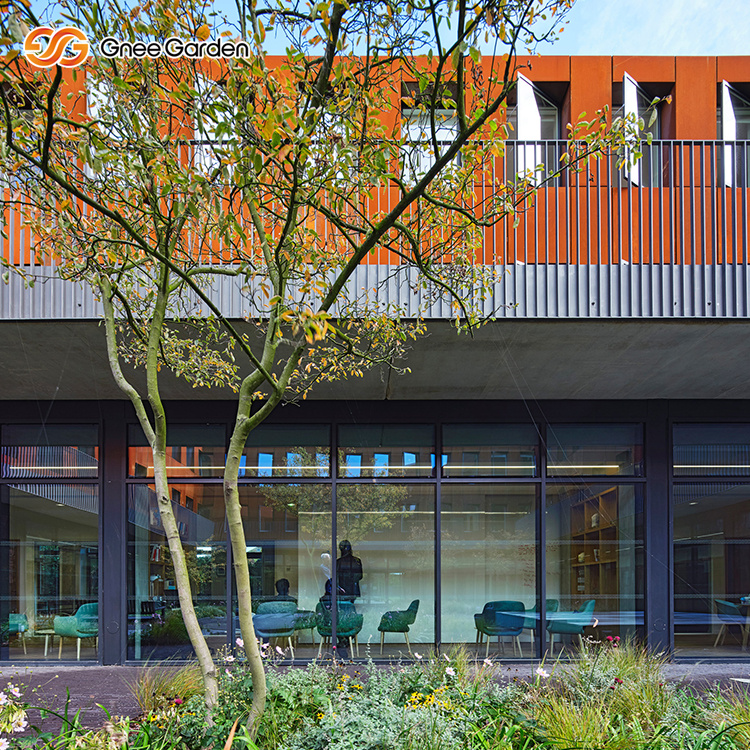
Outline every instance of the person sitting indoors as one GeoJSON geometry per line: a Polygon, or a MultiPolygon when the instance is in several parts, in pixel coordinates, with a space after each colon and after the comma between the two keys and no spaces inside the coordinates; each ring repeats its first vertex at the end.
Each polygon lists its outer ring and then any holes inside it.
{"type": "Polygon", "coordinates": [[[273,598],[277,601],[292,601],[296,603],[297,599],[289,594],[290,588],[290,584],[289,580],[285,578],[281,578],[275,582],[275,586],[278,595],[273,598]]]}

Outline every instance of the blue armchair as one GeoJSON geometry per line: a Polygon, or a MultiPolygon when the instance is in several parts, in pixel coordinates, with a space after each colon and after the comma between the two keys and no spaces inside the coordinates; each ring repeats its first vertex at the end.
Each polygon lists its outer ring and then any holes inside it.
{"type": "Polygon", "coordinates": [[[584,629],[590,625],[593,620],[593,616],[596,600],[591,599],[584,602],[580,609],[572,612],[558,612],[553,619],[550,619],[547,625],[547,630],[550,635],[550,652],[554,654],[554,638],[555,634],[562,634],[578,635],[579,639],[579,644],[582,645],[582,636],[584,629]]]}
{"type": "Polygon", "coordinates": [[[63,642],[64,637],[77,638],[77,659],[80,660],[81,640],[94,638],[96,648],[98,649],[98,637],[99,633],[98,620],[98,603],[91,603],[80,606],[74,616],[55,616],[53,623],[54,632],[60,639],[58,656],[59,660],[62,654],[63,642]]]}
{"type": "Polygon", "coordinates": [[[292,638],[295,634],[297,614],[297,604],[293,601],[267,601],[258,603],[257,612],[253,617],[253,624],[256,636],[260,639],[286,638],[290,649],[292,659],[294,659],[294,651],[292,638]]]}
{"type": "Polygon", "coordinates": [[[475,625],[477,629],[477,643],[480,644],[487,635],[486,658],[489,654],[490,639],[494,636],[498,636],[498,644],[502,645],[500,639],[505,636],[510,636],[514,644],[514,654],[517,647],[520,656],[523,656],[519,637],[524,628],[525,616],[525,605],[519,601],[492,601],[485,604],[481,613],[474,615],[475,625]]]}

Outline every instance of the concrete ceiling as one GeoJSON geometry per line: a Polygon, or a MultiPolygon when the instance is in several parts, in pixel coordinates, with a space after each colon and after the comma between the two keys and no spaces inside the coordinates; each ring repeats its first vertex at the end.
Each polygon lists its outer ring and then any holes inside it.
{"type": "MultiPolygon", "coordinates": [[[[659,321],[518,320],[497,322],[480,330],[474,338],[457,334],[447,322],[432,322],[427,336],[415,343],[406,364],[413,372],[404,376],[379,370],[350,381],[320,385],[309,398],[318,399],[549,399],[750,398],[750,375],[746,370],[750,357],[750,321],[659,321]]],[[[28,321],[0,321],[0,400],[97,399],[122,399],[113,381],[106,359],[103,330],[96,321],[28,321]]],[[[167,399],[224,399],[233,397],[227,389],[196,389],[164,372],[163,397],[167,399]]],[[[134,375],[134,382],[142,386],[142,378],[134,375]]]]}

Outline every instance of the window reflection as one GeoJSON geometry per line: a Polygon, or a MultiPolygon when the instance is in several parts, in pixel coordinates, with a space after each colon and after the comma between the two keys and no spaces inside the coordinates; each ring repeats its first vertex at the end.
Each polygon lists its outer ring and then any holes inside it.
{"type": "MultiPolygon", "coordinates": [[[[129,544],[128,567],[128,659],[143,659],[192,656],[192,650],[180,609],[174,570],[153,485],[134,485],[129,488],[128,512],[129,544]]],[[[227,621],[226,602],[227,568],[223,494],[220,485],[174,484],[169,487],[173,510],[185,551],[196,614],[210,647],[218,648],[227,641],[227,621]]]]}
{"type": "Polygon", "coordinates": [[[401,485],[349,484],[338,486],[337,540],[338,544],[336,566],[339,590],[339,604],[345,633],[352,631],[352,646],[356,647],[355,642],[377,644],[376,655],[408,653],[413,644],[434,644],[434,566],[435,492],[433,487],[401,485]]]}
{"type": "MultiPolygon", "coordinates": [[[[178,425],[167,429],[167,474],[169,478],[190,477],[212,478],[222,476],[224,471],[226,434],[223,425],[178,425]]],[[[152,452],[139,425],[130,425],[128,429],[128,474],[132,477],[154,477],[154,470],[152,452]]]]}
{"type": "Polygon", "coordinates": [[[3,443],[0,455],[1,474],[3,478],[25,479],[38,478],[95,478],[98,474],[98,428],[94,425],[10,425],[3,428],[3,443]]]}
{"type": "Polygon", "coordinates": [[[1,488],[3,512],[9,523],[9,541],[0,546],[0,570],[2,574],[0,614],[7,637],[10,659],[64,659],[96,660],[99,630],[98,611],[98,488],[93,485],[49,484],[17,484],[1,488]]]}
{"type": "Polygon", "coordinates": [[[343,478],[372,477],[428,477],[434,474],[434,441],[432,426],[410,425],[342,425],[339,429],[339,476],[343,478]]]}
{"type": "Polygon", "coordinates": [[[748,641],[748,609],[750,594],[750,486],[720,483],[696,484],[675,485],[673,492],[675,648],[681,656],[744,656],[748,641]]]}
{"type": "Polygon", "coordinates": [[[450,477],[520,476],[532,477],[537,475],[538,435],[535,426],[471,424],[444,425],[443,432],[443,447],[446,453],[443,463],[443,476],[450,477]]]}
{"type": "Polygon", "coordinates": [[[750,476],[750,425],[742,424],[728,425],[712,424],[674,425],[673,432],[673,468],[675,476],[750,476]]]}
{"type": "Polygon", "coordinates": [[[442,564],[442,640],[444,644],[467,644],[481,659],[500,650],[507,655],[530,657],[535,655],[535,642],[538,617],[536,594],[536,513],[538,488],[532,486],[483,484],[479,485],[446,485],[442,489],[441,534],[442,564]]]}
{"type": "Polygon", "coordinates": [[[250,433],[241,459],[240,477],[330,477],[330,431],[328,425],[274,425],[262,424],[250,433]]]}
{"type": "Polygon", "coordinates": [[[546,519],[547,597],[556,603],[556,610],[548,616],[547,634],[549,647],[576,646],[581,637],[596,632],[598,638],[630,635],[643,632],[643,588],[644,584],[642,510],[643,498],[641,485],[547,485],[546,519]]]}
{"type": "Polygon", "coordinates": [[[643,432],[641,424],[621,425],[611,425],[549,425],[547,435],[547,472],[548,476],[585,476],[606,475],[643,476],[643,432]]]}

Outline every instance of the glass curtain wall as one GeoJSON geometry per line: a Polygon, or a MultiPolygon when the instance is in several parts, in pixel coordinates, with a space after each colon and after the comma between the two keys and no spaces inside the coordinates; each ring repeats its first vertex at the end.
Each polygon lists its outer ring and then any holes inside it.
{"type": "Polygon", "coordinates": [[[673,470],[675,479],[672,494],[674,595],[674,639],[676,655],[691,658],[746,657],[750,630],[750,485],[750,425],[703,425],[675,425],[673,432],[673,470]]]}
{"type": "MultiPolygon", "coordinates": [[[[128,659],[188,658],[193,653],[180,609],[174,569],[162,523],[155,488],[152,484],[138,484],[129,486],[128,505],[128,659]]],[[[181,484],[171,483],[170,498],[185,552],[196,614],[209,646],[215,650],[227,642],[227,558],[223,493],[221,485],[181,484]]]]}
{"type": "MultiPolygon", "coordinates": [[[[250,574],[253,608],[253,622],[257,637],[284,651],[287,657],[310,658],[317,656],[321,638],[325,633],[325,623],[318,622],[324,603],[330,600],[331,554],[331,504],[332,492],[330,484],[280,483],[269,484],[242,485],[240,494],[246,537],[246,553],[250,574]]],[[[239,614],[235,597],[234,612],[234,631],[241,636],[239,614]]]]}
{"type": "Polygon", "coordinates": [[[98,605],[99,575],[99,496],[97,483],[99,454],[97,427],[87,425],[17,425],[4,427],[2,438],[2,478],[12,480],[0,488],[0,526],[4,531],[0,554],[0,621],[2,625],[2,659],[7,660],[36,659],[42,660],[75,659],[89,661],[96,660],[99,630],[98,605]]]}
{"type": "Polygon", "coordinates": [[[478,657],[485,658],[498,652],[510,656],[532,658],[535,654],[536,627],[538,622],[536,521],[539,485],[487,484],[453,484],[443,486],[441,501],[441,579],[442,601],[441,624],[443,645],[464,644],[478,657]]]}

